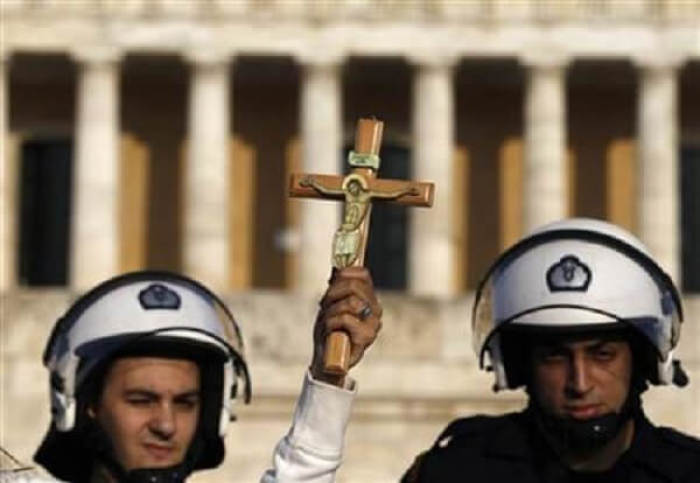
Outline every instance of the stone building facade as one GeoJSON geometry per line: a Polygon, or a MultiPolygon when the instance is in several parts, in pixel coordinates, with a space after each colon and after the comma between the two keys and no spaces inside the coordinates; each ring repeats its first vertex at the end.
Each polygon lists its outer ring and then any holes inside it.
{"type": "MultiPolygon", "coordinates": [[[[227,469],[200,477],[202,481],[254,481],[267,462],[274,442],[284,432],[309,354],[314,306],[328,276],[330,241],[340,213],[332,203],[287,200],[286,185],[290,172],[342,173],[343,153],[352,146],[355,121],[365,115],[385,120],[382,176],[432,180],[438,188],[434,208],[425,211],[376,206],[368,257],[387,308],[382,338],[357,372],[361,392],[348,440],[348,458],[339,481],[394,481],[418,450],[427,446],[448,419],[473,412],[499,412],[522,404],[522,394],[491,395],[489,377],[478,373],[469,346],[468,314],[472,291],[492,258],[536,225],[572,214],[610,219],[636,232],[684,289],[688,312],[680,352],[692,377],[700,378],[700,330],[694,326],[700,307],[700,141],[700,0],[199,0],[3,0],[0,60],[1,202],[2,376],[0,441],[27,461],[47,424],[46,377],[38,360],[53,319],[83,290],[114,273],[146,267],[182,271],[214,287],[226,297],[244,329],[253,371],[255,398],[231,431],[227,469]]],[[[650,392],[647,404],[655,419],[700,436],[700,392],[693,384],[681,393],[665,388],[650,392]]]]}

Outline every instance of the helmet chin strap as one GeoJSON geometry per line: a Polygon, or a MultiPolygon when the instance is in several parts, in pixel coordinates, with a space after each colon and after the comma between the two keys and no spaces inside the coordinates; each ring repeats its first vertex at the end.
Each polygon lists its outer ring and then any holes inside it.
{"type": "Polygon", "coordinates": [[[530,408],[533,415],[535,425],[552,449],[559,455],[592,451],[600,448],[617,436],[628,421],[636,416],[641,411],[641,400],[639,391],[631,390],[625,403],[619,412],[610,412],[594,418],[579,420],[572,418],[564,418],[548,414],[535,399],[531,398],[530,408]]]}
{"type": "Polygon", "coordinates": [[[125,483],[179,483],[184,482],[189,473],[182,467],[185,466],[181,464],[165,468],[141,469],[137,469],[126,472],[124,478],[119,480],[125,483]]]}

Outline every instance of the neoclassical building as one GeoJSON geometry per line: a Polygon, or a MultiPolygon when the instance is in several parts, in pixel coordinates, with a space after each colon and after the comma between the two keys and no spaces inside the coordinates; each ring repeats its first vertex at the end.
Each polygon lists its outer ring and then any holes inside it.
{"type": "MultiPolygon", "coordinates": [[[[227,294],[248,335],[260,394],[236,438],[245,442],[269,424],[282,431],[310,348],[309,331],[293,332],[296,317],[312,319],[314,298],[322,291],[329,272],[331,235],[339,222],[339,207],[332,202],[290,200],[286,193],[290,172],[342,173],[358,117],[375,116],[386,122],[380,176],[434,181],[437,191],[433,209],[407,209],[378,205],[374,210],[368,260],[380,288],[385,288],[390,342],[381,343],[360,373],[366,382],[352,456],[404,440],[409,427],[418,428],[418,441],[402,445],[405,456],[430,443],[440,425],[462,411],[496,411],[519,403],[517,396],[498,401],[485,392],[468,351],[467,313],[471,292],[493,257],[532,228],[567,215],[610,219],[636,232],[684,289],[692,314],[700,312],[694,293],[700,291],[700,0],[3,0],[0,61],[0,128],[3,138],[1,277],[6,365],[4,417],[21,403],[22,378],[43,378],[37,364],[39,347],[54,318],[75,294],[118,272],[148,267],[183,271],[227,294]],[[292,316],[284,311],[299,299],[305,301],[292,316]],[[297,342],[299,350],[285,344],[286,336],[297,342]]],[[[700,402],[697,390],[673,411],[658,398],[649,403],[666,421],[700,433],[691,413],[700,402]]],[[[350,466],[340,481],[395,481],[396,469],[370,460],[365,467],[350,466]]],[[[685,351],[691,373],[700,377],[700,330],[688,327],[685,351]]],[[[25,456],[33,441],[10,433],[20,423],[7,423],[6,440],[25,456]]],[[[45,409],[38,386],[28,407],[45,409]]],[[[262,462],[268,440],[259,443],[262,462]]]]}

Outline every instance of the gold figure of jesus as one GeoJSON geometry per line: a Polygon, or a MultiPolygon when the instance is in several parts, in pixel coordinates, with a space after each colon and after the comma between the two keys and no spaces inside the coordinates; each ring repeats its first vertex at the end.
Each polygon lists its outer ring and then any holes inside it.
{"type": "Polygon", "coordinates": [[[310,187],[323,195],[344,195],[345,200],[342,224],[335,233],[333,244],[333,265],[338,268],[350,267],[357,259],[362,239],[361,226],[369,210],[372,198],[385,199],[397,199],[403,196],[418,194],[418,189],[411,187],[389,192],[375,192],[370,190],[364,177],[354,173],[347,175],[344,179],[340,190],[325,187],[311,176],[307,176],[301,180],[300,185],[304,187],[310,187]]]}

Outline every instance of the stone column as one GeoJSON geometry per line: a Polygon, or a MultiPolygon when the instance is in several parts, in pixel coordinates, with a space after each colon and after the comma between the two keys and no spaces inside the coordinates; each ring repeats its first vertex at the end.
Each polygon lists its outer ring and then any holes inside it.
{"type": "Polygon", "coordinates": [[[409,289],[413,294],[435,296],[447,296],[454,292],[454,237],[452,231],[452,186],[454,147],[454,102],[452,73],[455,57],[423,56],[410,58],[415,67],[413,90],[413,179],[431,181],[436,184],[436,194],[433,207],[429,209],[410,209],[409,272],[409,289]]]}
{"type": "Polygon", "coordinates": [[[187,58],[191,63],[191,77],[188,119],[188,147],[184,175],[183,266],[187,274],[218,290],[229,287],[230,240],[229,191],[230,175],[229,171],[230,107],[229,99],[230,87],[230,58],[225,55],[215,55],[203,51],[188,54],[187,58]]]}
{"type": "Polygon", "coordinates": [[[681,62],[677,60],[663,58],[657,60],[647,59],[639,62],[640,75],[639,80],[638,113],[638,185],[637,194],[639,235],[661,266],[678,282],[680,274],[680,229],[678,163],[678,120],[677,97],[677,70],[681,62]]]}
{"type": "Polygon", "coordinates": [[[525,149],[523,217],[523,228],[525,234],[542,225],[567,216],[567,199],[568,189],[567,182],[566,141],[565,59],[558,56],[551,57],[523,58],[527,71],[525,109],[525,149]]]}
{"type": "Polygon", "coordinates": [[[0,202],[1,206],[0,219],[0,291],[5,291],[12,288],[16,285],[17,238],[16,213],[16,199],[15,195],[17,183],[15,166],[15,161],[9,153],[9,118],[8,73],[9,61],[8,54],[0,50],[0,185],[0,202]]]}
{"type": "MultiPolygon", "coordinates": [[[[343,58],[339,55],[331,55],[323,57],[300,56],[299,60],[303,68],[303,76],[301,89],[301,99],[302,173],[339,174],[341,170],[342,138],[342,120],[340,68],[343,58]]],[[[330,274],[332,236],[339,225],[340,207],[338,202],[315,200],[298,200],[301,205],[299,220],[299,245],[298,260],[294,288],[305,292],[320,292],[324,290],[330,274]]]]}
{"type": "Polygon", "coordinates": [[[77,84],[77,97],[72,218],[71,223],[70,284],[76,290],[83,291],[103,280],[116,274],[118,270],[118,145],[119,128],[118,113],[119,54],[116,50],[108,48],[75,51],[74,57],[79,63],[79,74],[77,84]]]}

